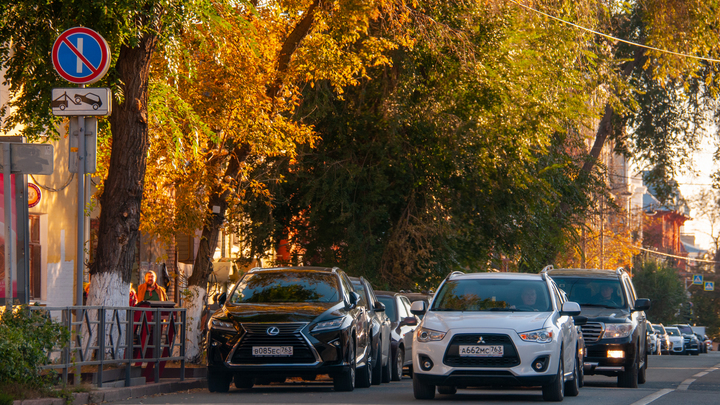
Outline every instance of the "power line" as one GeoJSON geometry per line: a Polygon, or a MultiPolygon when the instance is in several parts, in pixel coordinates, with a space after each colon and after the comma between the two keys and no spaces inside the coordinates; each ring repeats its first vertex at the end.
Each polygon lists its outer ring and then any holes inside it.
{"type": "Polygon", "coordinates": [[[708,260],[704,259],[690,258],[688,257],[675,255],[667,253],[660,252],[653,250],[635,246],[631,246],[631,247],[657,255],[669,257],[689,261],[693,261],[705,263],[715,264],[720,262],[716,261],[708,260]]]}
{"type": "Polygon", "coordinates": [[[591,33],[613,40],[639,47],[660,52],[682,57],[685,57],[715,63],[720,63],[720,60],[681,53],[659,48],[654,47],[615,37],[601,32],[590,29],[556,17],[520,3],[514,0],[509,0],[509,1],[518,5],[519,6],[552,19],[560,22],[591,33]]]}

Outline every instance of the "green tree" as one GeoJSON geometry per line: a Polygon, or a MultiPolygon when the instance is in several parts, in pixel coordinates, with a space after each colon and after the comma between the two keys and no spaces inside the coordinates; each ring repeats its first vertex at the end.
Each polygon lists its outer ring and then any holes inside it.
{"type": "Polygon", "coordinates": [[[677,270],[662,263],[650,260],[636,264],[634,268],[633,281],[638,296],[644,298],[649,298],[651,301],[651,307],[646,313],[649,320],[653,323],[662,323],[666,325],[678,322],[680,320],[676,315],[681,308],[680,305],[687,308],[687,300],[683,283],[678,279],[677,270]]]}

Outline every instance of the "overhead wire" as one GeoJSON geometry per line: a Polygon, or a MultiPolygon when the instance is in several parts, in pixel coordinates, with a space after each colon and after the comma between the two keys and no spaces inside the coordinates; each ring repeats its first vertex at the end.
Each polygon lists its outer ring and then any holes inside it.
{"type": "Polygon", "coordinates": [[[576,24],[562,19],[538,10],[526,5],[522,4],[515,0],[508,0],[511,2],[519,6],[536,13],[565,24],[594,34],[600,36],[616,41],[643,48],[669,54],[676,56],[684,57],[715,63],[720,63],[720,59],[716,59],[682,53],[660,48],[654,47],[623,39],[576,24]]]}

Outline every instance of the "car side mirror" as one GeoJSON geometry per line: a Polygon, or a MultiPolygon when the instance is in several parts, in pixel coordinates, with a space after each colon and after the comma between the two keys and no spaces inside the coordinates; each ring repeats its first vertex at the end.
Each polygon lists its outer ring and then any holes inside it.
{"type": "Polygon", "coordinates": [[[578,303],[570,301],[566,301],[562,306],[562,308],[559,315],[575,316],[580,315],[581,311],[580,305],[578,303]]]}
{"type": "Polygon", "coordinates": [[[579,315],[575,315],[577,316],[573,316],[574,324],[577,326],[581,326],[586,324],[588,320],[589,319],[585,316],[579,315]]]}
{"type": "Polygon", "coordinates": [[[386,309],[385,305],[381,302],[379,301],[375,301],[373,305],[376,312],[384,312],[386,309]]]}
{"type": "Polygon", "coordinates": [[[224,306],[225,303],[227,298],[227,294],[224,292],[221,294],[220,294],[216,301],[221,307],[224,306]]]}
{"type": "Polygon", "coordinates": [[[651,301],[648,299],[644,298],[640,298],[635,301],[633,311],[642,311],[649,310],[651,305],[651,301]]]}
{"type": "Polygon", "coordinates": [[[413,317],[405,317],[400,321],[399,326],[414,326],[418,324],[417,318],[413,317]]]}
{"type": "Polygon", "coordinates": [[[359,296],[356,292],[352,291],[349,295],[349,306],[351,309],[356,307],[358,302],[359,302],[360,297],[359,296]]]}
{"type": "Polygon", "coordinates": [[[420,300],[412,303],[411,306],[410,311],[415,315],[424,315],[427,311],[427,304],[424,300],[420,300]]]}

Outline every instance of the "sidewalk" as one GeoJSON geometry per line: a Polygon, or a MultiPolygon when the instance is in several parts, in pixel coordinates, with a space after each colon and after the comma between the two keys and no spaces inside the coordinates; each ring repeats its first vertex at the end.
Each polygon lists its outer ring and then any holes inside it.
{"type": "MultiPolygon", "coordinates": [[[[204,388],[208,385],[205,379],[187,379],[183,382],[178,379],[161,379],[158,383],[151,383],[136,386],[115,388],[94,388],[89,392],[73,394],[74,398],[73,405],[97,404],[104,402],[117,401],[164,393],[168,393],[199,388],[204,388]]],[[[14,401],[12,405],[65,405],[65,400],[61,398],[43,398],[39,399],[14,401]]]]}

